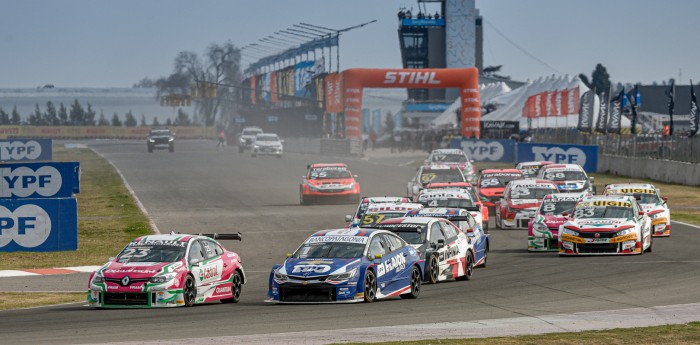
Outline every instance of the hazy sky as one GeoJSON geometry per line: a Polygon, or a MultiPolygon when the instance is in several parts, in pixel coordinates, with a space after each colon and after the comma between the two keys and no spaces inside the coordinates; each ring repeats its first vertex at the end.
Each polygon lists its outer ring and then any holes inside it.
{"type": "MultiPolygon", "coordinates": [[[[375,19],[379,22],[341,35],[341,69],[356,67],[400,67],[396,12],[400,6],[417,7],[416,2],[407,0],[223,0],[216,1],[140,0],[98,1],[94,0],[0,0],[3,27],[0,31],[0,87],[34,87],[50,83],[57,86],[108,87],[127,87],[146,76],[154,78],[171,73],[173,59],[179,51],[188,50],[202,53],[209,43],[231,41],[241,47],[300,21],[333,28],[342,28],[375,19]]],[[[647,83],[675,78],[687,83],[689,78],[700,80],[700,1],[690,0],[526,0],[476,0],[484,20],[484,65],[504,65],[502,73],[520,81],[560,72],[567,74],[590,73],[598,62],[605,64],[614,81],[647,83]],[[494,26],[512,41],[544,63],[539,62],[520,51],[493,30],[494,26]]]]}

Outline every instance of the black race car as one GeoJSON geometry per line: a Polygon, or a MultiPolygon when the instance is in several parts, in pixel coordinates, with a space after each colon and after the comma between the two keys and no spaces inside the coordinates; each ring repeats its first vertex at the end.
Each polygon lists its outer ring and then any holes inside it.
{"type": "Polygon", "coordinates": [[[167,148],[170,152],[174,152],[174,134],[167,128],[155,128],[151,129],[149,135],[147,139],[147,148],[149,153],[153,152],[154,149],[162,148],[163,149],[167,148]]]}

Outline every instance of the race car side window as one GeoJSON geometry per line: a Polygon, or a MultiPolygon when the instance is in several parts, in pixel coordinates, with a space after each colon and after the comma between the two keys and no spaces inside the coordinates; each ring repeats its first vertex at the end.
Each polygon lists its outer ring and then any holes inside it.
{"type": "Polygon", "coordinates": [[[205,259],[205,255],[204,250],[200,242],[195,240],[192,243],[189,254],[189,263],[191,264],[195,264],[200,262],[204,260],[205,259]]]}
{"type": "Polygon", "coordinates": [[[373,259],[376,255],[383,255],[387,253],[388,252],[385,247],[385,245],[382,240],[381,236],[374,236],[370,244],[368,251],[368,256],[373,259]]]}
{"type": "Polygon", "coordinates": [[[439,239],[445,240],[445,236],[443,235],[441,227],[439,223],[440,222],[435,222],[431,227],[430,236],[430,240],[431,244],[437,244],[439,239]]]}
{"type": "Polygon", "coordinates": [[[205,254],[207,255],[207,259],[219,256],[219,255],[223,254],[223,251],[219,244],[211,240],[203,240],[202,243],[205,250],[205,254]]]}
{"type": "Polygon", "coordinates": [[[441,226],[442,224],[443,231],[446,237],[451,240],[452,239],[457,237],[457,233],[456,229],[446,222],[440,222],[441,226]]]}
{"type": "Polygon", "coordinates": [[[386,234],[384,234],[385,240],[389,245],[390,247],[390,251],[393,252],[402,248],[403,246],[403,242],[399,238],[394,235],[386,234]]]}

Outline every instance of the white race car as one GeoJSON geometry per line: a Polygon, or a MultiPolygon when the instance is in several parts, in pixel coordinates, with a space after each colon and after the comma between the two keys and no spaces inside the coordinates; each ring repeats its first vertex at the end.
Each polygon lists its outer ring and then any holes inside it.
{"type": "Polygon", "coordinates": [[[412,210],[422,209],[424,205],[417,203],[373,203],[375,204],[370,204],[367,210],[357,224],[353,223],[350,227],[370,228],[384,220],[402,217],[404,217],[406,213],[412,210]]]}
{"type": "Polygon", "coordinates": [[[482,207],[480,203],[475,203],[470,192],[468,190],[460,188],[438,188],[436,189],[428,189],[422,190],[418,197],[418,202],[426,207],[437,208],[458,208],[467,210],[474,219],[486,230],[488,226],[484,226],[484,219],[482,211],[482,207]]]}
{"type": "Polygon", "coordinates": [[[407,197],[384,196],[382,197],[364,197],[362,198],[354,215],[346,215],[345,217],[346,227],[350,227],[353,222],[359,222],[359,221],[367,210],[370,205],[376,203],[408,203],[412,201],[407,197]]]}
{"type": "Polygon", "coordinates": [[[594,196],[584,197],[575,207],[571,218],[561,225],[559,232],[559,255],[602,255],[615,254],[619,255],[638,254],[652,250],[651,221],[634,197],[622,195],[618,196],[594,196]]]}
{"type": "Polygon", "coordinates": [[[667,197],[660,197],[660,192],[654,185],[638,183],[623,183],[621,184],[611,184],[606,186],[604,193],[606,195],[630,195],[637,199],[642,208],[648,215],[651,219],[653,232],[651,236],[658,237],[666,237],[670,236],[671,221],[670,210],[667,204],[667,197]]]}

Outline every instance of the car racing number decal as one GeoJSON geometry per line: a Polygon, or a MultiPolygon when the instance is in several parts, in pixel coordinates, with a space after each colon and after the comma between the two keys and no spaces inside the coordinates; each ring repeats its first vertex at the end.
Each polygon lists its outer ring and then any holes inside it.
{"type": "Polygon", "coordinates": [[[425,173],[420,176],[421,183],[425,184],[429,183],[434,180],[437,176],[437,174],[435,173],[425,173]]]}
{"type": "Polygon", "coordinates": [[[500,184],[498,179],[494,178],[489,178],[491,179],[484,179],[480,182],[480,186],[483,188],[494,187],[498,186],[500,184]]]}
{"type": "Polygon", "coordinates": [[[370,226],[379,223],[385,218],[385,214],[365,214],[362,220],[362,225],[366,226],[370,226]]]}
{"type": "Polygon", "coordinates": [[[582,209],[576,209],[574,212],[573,217],[576,218],[589,217],[593,216],[595,212],[594,208],[584,208],[582,209]]]}
{"type": "Polygon", "coordinates": [[[563,179],[565,178],[565,174],[562,172],[547,172],[549,173],[545,173],[545,179],[549,180],[556,179],[563,179]]]}
{"type": "Polygon", "coordinates": [[[542,207],[542,212],[554,212],[556,208],[556,207],[555,203],[551,202],[547,202],[549,203],[544,203],[542,207]]]}
{"type": "Polygon", "coordinates": [[[327,173],[326,171],[322,171],[318,172],[315,171],[310,174],[310,175],[312,179],[321,178],[325,178],[327,177],[327,173]]]}
{"type": "Polygon", "coordinates": [[[139,258],[147,256],[150,253],[151,247],[143,247],[139,248],[129,248],[125,249],[123,253],[119,256],[120,259],[139,258]]]}

